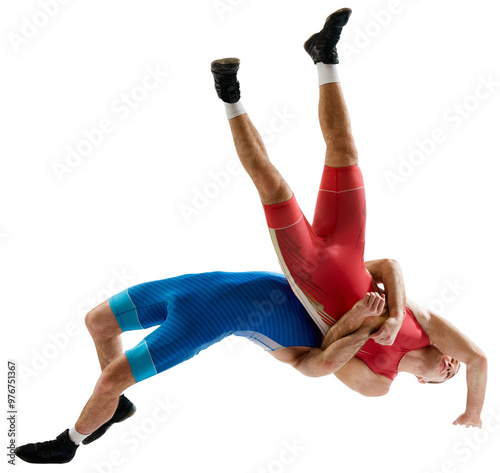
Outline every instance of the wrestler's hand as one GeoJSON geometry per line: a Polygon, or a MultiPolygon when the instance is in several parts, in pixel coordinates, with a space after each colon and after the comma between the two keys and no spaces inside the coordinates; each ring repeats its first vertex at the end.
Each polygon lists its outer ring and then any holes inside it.
{"type": "Polygon", "coordinates": [[[458,417],[453,423],[453,425],[465,425],[467,428],[472,427],[482,428],[482,422],[480,416],[473,415],[469,414],[466,412],[458,417]]]}
{"type": "Polygon", "coordinates": [[[393,344],[400,329],[403,322],[402,318],[389,317],[378,331],[370,336],[375,342],[380,344],[389,346],[393,344]]]}

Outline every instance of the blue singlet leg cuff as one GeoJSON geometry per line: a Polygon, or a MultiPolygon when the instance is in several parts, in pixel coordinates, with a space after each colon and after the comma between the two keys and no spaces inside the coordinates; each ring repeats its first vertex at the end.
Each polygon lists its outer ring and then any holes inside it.
{"type": "Polygon", "coordinates": [[[128,293],[128,289],[121,292],[113,296],[109,300],[110,306],[117,320],[120,327],[124,332],[134,330],[143,329],[139,321],[137,310],[128,293]]]}
{"type": "Polygon", "coordinates": [[[135,347],[125,352],[131,368],[135,380],[138,382],[155,375],[157,372],[150,354],[145,340],[143,340],[135,347]]]}

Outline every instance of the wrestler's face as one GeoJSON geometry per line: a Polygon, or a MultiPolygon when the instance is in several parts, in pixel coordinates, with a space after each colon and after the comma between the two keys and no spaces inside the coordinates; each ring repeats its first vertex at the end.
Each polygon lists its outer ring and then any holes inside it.
{"type": "Polygon", "coordinates": [[[419,382],[423,384],[430,383],[440,383],[452,378],[458,371],[460,365],[459,361],[447,355],[435,345],[431,345],[425,348],[422,366],[418,377],[419,382]]]}

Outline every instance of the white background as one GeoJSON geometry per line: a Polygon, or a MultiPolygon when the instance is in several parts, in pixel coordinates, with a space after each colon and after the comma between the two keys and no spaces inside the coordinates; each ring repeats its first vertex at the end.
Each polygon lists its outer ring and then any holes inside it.
{"type": "MultiPolygon", "coordinates": [[[[239,56],[243,103],[257,126],[265,133],[271,159],[289,182],[306,214],[311,218],[325,150],[317,121],[317,80],[315,68],[301,44],[321,27],[328,13],[346,5],[328,1],[240,0],[172,2],[72,0],[44,15],[41,1],[3,2],[0,13],[1,45],[1,182],[0,245],[4,360],[13,359],[19,363],[18,406],[18,444],[51,439],[74,424],[99,375],[97,357],[83,322],[85,313],[111,294],[134,284],[190,272],[264,270],[279,271],[256,191],[242,170],[216,189],[212,177],[236,159],[222,103],[216,98],[209,66],[213,58],[239,56]],[[65,163],[68,147],[76,148],[103,118],[111,121],[113,130],[59,180],[53,163],[65,163]],[[149,68],[169,72],[156,89],[137,95],[149,68]],[[181,206],[192,206],[197,191],[212,193],[198,214],[184,219],[181,206]],[[112,107],[125,93],[140,98],[127,117],[112,107]],[[278,110],[295,116],[271,134],[269,127],[278,110]],[[116,273],[127,274],[125,283],[117,282],[116,273]]],[[[500,436],[498,309],[498,202],[500,77],[498,7],[493,1],[382,1],[350,5],[355,12],[343,33],[340,72],[367,187],[368,213],[366,259],[392,257],[402,264],[409,296],[438,310],[472,338],[488,354],[490,378],[481,432],[451,425],[466,406],[465,369],[443,386],[420,386],[412,375],[401,374],[386,398],[368,399],[348,390],[333,377],[309,380],[247,341],[230,338],[168,372],[132,387],[127,393],[138,407],[137,416],[114,428],[98,443],[82,447],[64,471],[87,472],[171,471],[182,472],[289,472],[310,471],[442,473],[498,471],[498,443],[500,436]],[[416,140],[427,140],[438,127],[447,138],[432,150],[391,190],[384,173],[397,173],[400,162],[418,158],[416,140]],[[481,79],[496,82],[489,94],[479,87],[481,79]],[[301,447],[295,456],[283,453],[287,444],[301,447]],[[468,117],[457,119],[456,106],[465,107],[468,117]],[[169,414],[159,407],[163,401],[171,404],[169,414]]],[[[126,349],[136,344],[145,334],[138,332],[125,335],[126,349]]],[[[17,472],[44,469],[18,461],[17,472]]]]}

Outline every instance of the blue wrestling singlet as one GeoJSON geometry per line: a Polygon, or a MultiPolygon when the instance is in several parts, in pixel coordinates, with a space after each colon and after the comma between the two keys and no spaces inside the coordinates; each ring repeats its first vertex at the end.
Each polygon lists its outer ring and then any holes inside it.
{"type": "Polygon", "coordinates": [[[297,346],[320,347],[322,340],[321,333],[292,291],[284,275],[266,272],[243,272],[239,273],[213,272],[212,273],[190,274],[136,285],[109,298],[110,306],[122,330],[127,331],[159,326],[135,347],[125,352],[136,381],[141,381],[191,358],[204,349],[230,335],[245,336],[269,352],[284,347],[297,346]]]}

